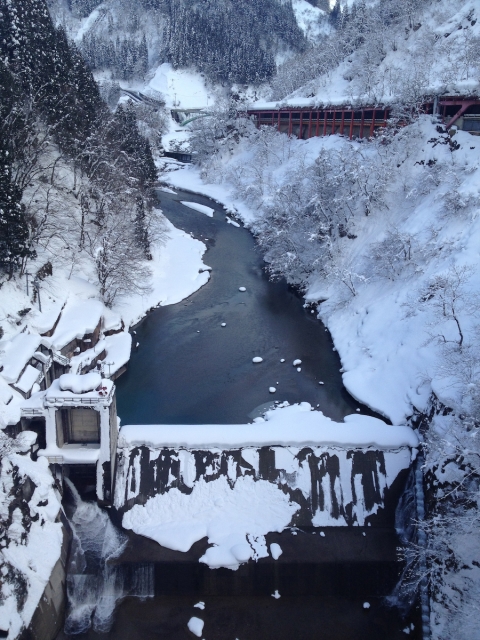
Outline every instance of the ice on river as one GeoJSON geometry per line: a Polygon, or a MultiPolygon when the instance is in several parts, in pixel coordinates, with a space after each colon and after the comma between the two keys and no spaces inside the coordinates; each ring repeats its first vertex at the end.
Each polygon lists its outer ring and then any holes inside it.
{"type": "Polygon", "coordinates": [[[295,359],[293,362],[293,366],[296,367],[302,364],[302,361],[299,359],[295,359]]]}
{"type": "Polygon", "coordinates": [[[273,542],[270,546],[270,552],[274,560],[277,560],[283,552],[279,544],[273,542]]]}
{"type": "Polygon", "coordinates": [[[204,621],[197,617],[192,617],[189,621],[187,625],[189,630],[195,635],[200,638],[202,635],[204,625],[204,621]]]}
{"type": "Polygon", "coordinates": [[[259,363],[263,362],[263,358],[256,356],[258,357],[254,357],[252,360],[253,363],[259,363]]]}
{"type": "Polygon", "coordinates": [[[206,215],[210,217],[213,217],[214,211],[214,209],[198,203],[185,201],[181,201],[181,205],[182,204],[187,207],[197,211],[206,215]]]}

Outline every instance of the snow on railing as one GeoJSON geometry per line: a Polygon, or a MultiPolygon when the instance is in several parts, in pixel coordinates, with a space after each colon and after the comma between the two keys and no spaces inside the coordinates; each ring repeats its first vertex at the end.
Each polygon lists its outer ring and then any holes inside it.
{"type": "Polygon", "coordinates": [[[54,352],[53,355],[53,359],[58,363],[64,366],[70,366],[70,359],[64,356],[59,353],[54,352]]]}
{"type": "Polygon", "coordinates": [[[54,397],[56,396],[49,396],[45,398],[45,402],[46,406],[48,406],[67,403],[68,404],[74,403],[91,405],[109,402],[112,398],[114,393],[115,387],[113,384],[109,393],[105,395],[100,395],[97,397],[87,396],[89,397],[82,396],[78,394],[73,394],[73,392],[71,396],[54,397]]]}
{"type": "Polygon", "coordinates": [[[34,416],[38,415],[43,416],[43,411],[42,409],[34,408],[21,408],[21,416],[23,417],[34,416]]]}

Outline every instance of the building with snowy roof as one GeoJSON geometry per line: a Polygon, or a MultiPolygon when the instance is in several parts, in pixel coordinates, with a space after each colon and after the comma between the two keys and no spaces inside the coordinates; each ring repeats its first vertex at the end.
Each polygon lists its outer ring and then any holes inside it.
{"type": "Polygon", "coordinates": [[[118,429],[116,410],[115,387],[112,381],[104,378],[97,372],[90,372],[86,374],[65,374],[54,380],[47,390],[33,394],[31,398],[24,402],[21,411],[22,429],[36,432],[38,437],[38,456],[46,457],[57,474],[90,476],[93,480],[98,501],[110,503],[115,466],[118,429]]]}

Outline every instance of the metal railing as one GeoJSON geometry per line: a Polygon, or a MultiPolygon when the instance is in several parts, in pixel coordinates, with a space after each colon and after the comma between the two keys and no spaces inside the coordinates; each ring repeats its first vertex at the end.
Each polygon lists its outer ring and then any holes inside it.
{"type": "Polygon", "coordinates": [[[112,388],[108,394],[108,395],[96,397],[83,397],[80,395],[73,394],[67,397],[46,397],[45,400],[46,405],[63,404],[66,402],[69,403],[77,403],[90,405],[99,404],[111,401],[114,393],[115,387],[113,384],[112,388]]]}
{"type": "Polygon", "coordinates": [[[38,415],[43,416],[43,410],[39,409],[31,408],[21,408],[21,416],[24,417],[32,416],[36,416],[38,415]]]}
{"type": "Polygon", "coordinates": [[[53,360],[58,363],[64,366],[70,366],[70,359],[58,353],[53,352],[53,360]]]}

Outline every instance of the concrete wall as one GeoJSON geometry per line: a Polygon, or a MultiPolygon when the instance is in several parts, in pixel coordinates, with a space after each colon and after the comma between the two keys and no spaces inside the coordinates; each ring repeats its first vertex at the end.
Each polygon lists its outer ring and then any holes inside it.
{"type": "Polygon", "coordinates": [[[72,534],[68,522],[61,511],[61,518],[63,526],[63,541],[61,555],[53,570],[48,583],[45,588],[43,595],[33,616],[29,627],[22,635],[19,640],[54,640],[62,628],[64,623],[66,602],[66,568],[72,534]]]}
{"type": "Polygon", "coordinates": [[[275,484],[301,507],[291,522],[292,526],[342,526],[363,525],[369,522],[376,526],[393,526],[395,508],[403,488],[406,471],[410,466],[414,454],[407,448],[391,451],[324,448],[260,447],[224,451],[216,450],[191,450],[151,449],[144,446],[122,450],[118,455],[114,504],[120,514],[130,509],[135,504],[143,504],[151,497],[175,487],[187,494],[192,492],[195,483],[202,477],[208,482],[225,475],[232,487],[239,476],[250,475],[256,480],[266,480],[275,484]]]}

